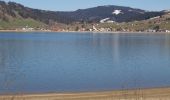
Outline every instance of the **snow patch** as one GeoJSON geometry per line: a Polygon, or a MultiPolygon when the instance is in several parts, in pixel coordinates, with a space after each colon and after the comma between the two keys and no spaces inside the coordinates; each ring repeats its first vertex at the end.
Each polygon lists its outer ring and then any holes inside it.
{"type": "Polygon", "coordinates": [[[100,23],[104,23],[106,21],[110,19],[111,18],[106,18],[101,20],[100,19],[100,23]]]}
{"type": "Polygon", "coordinates": [[[161,16],[158,16],[150,18],[150,20],[161,18],[159,17],[161,16]]]}
{"type": "Polygon", "coordinates": [[[114,15],[117,15],[122,14],[124,13],[120,11],[122,10],[113,10],[115,11],[111,13],[114,15]]]}
{"type": "Polygon", "coordinates": [[[100,23],[114,23],[115,21],[109,19],[111,18],[106,18],[101,20],[100,19],[100,23]]]}

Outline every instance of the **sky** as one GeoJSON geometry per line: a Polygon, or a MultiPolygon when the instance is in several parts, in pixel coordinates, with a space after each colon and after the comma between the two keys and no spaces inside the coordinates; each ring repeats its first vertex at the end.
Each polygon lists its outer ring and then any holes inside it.
{"type": "Polygon", "coordinates": [[[24,5],[25,6],[33,8],[43,9],[44,10],[61,11],[73,11],[79,9],[83,9],[93,7],[105,5],[113,5],[126,6],[130,7],[143,9],[145,10],[154,11],[165,10],[170,9],[170,0],[2,0],[5,1],[13,1],[24,5]]]}

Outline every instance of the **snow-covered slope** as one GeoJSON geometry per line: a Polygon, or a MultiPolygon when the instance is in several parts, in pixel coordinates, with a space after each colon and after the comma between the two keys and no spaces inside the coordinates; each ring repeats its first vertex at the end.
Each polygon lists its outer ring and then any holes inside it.
{"type": "Polygon", "coordinates": [[[122,13],[124,12],[120,12],[123,10],[113,10],[115,11],[111,13],[114,15],[124,14],[122,13]]]}
{"type": "Polygon", "coordinates": [[[100,22],[101,23],[114,23],[116,21],[114,21],[109,18],[103,18],[105,19],[101,19],[100,22]]]}

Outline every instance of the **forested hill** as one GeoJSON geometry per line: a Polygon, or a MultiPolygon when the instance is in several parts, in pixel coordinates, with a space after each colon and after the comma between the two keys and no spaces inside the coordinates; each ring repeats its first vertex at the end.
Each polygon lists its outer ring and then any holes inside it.
{"type": "Polygon", "coordinates": [[[129,7],[124,7],[111,5],[105,6],[100,6],[92,8],[85,9],[81,9],[74,11],[68,12],[54,11],[50,11],[35,9],[27,7],[26,7],[23,5],[13,2],[8,2],[0,1],[0,20],[3,21],[7,22],[12,20],[15,19],[19,20],[22,19],[30,19],[34,21],[46,24],[50,24],[54,22],[68,24],[70,23],[83,21],[88,22],[99,22],[106,18],[112,21],[117,22],[123,22],[138,21],[147,19],[158,16],[164,15],[165,13],[164,11],[156,12],[149,12],[144,10],[131,8],[129,7]]]}

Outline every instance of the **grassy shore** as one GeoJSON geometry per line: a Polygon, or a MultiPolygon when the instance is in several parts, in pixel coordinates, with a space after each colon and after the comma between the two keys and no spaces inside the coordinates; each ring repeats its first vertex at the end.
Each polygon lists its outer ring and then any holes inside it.
{"type": "Polygon", "coordinates": [[[170,100],[170,88],[156,88],[154,89],[146,89],[134,90],[130,90],[112,91],[96,92],[72,93],[56,93],[38,94],[27,94],[9,95],[0,95],[0,100],[170,100]]]}

